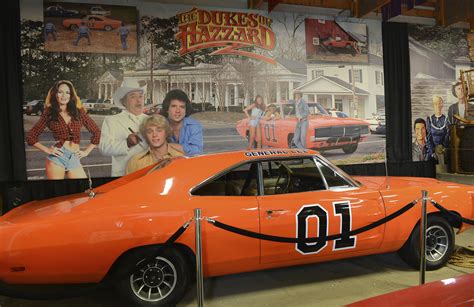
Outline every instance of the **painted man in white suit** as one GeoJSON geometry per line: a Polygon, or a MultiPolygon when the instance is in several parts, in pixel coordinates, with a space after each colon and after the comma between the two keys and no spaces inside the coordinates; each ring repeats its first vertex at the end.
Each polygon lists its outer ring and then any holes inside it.
{"type": "Polygon", "coordinates": [[[140,126],[148,116],[143,114],[144,106],[144,94],[143,89],[130,87],[120,87],[114,94],[114,102],[121,102],[125,108],[122,112],[116,115],[105,117],[102,127],[102,133],[99,148],[103,156],[112,156],[112,166],[111,177],[124,176],[126,166],[130,158],[136,154],[147,150],[148,146],[141,135],[139,135],[140,126]]]}

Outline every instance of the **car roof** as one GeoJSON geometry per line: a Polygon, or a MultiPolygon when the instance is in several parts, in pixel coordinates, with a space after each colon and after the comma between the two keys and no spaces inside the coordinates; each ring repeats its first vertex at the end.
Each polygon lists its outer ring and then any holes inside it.
{"type": "Polygon", "coordinates": [[[183,159],[177,159],[173,165],[179,168],[183,167],[183,173],[189,176],[189,172],[185,170],[192,166],[196,172],[202,171],[204,173],[214,174],[216,170],[221,170],[238,164],[272,158],[295,158],[305,156],[310,157],[318,153],[317,151],[304,149],[297,149],[281,148],[272,149],[268,148],[268,149],[233,151],[207,154],[198,156],[190,157],[183,159]]]}
{"type": "Polygon", "coordinates": [[[263,149],[255,150],[233,151],[207,154],[193,157],[183,157],[173,158],[173,162],[168,166],[162,169],[166,172],[172,173],[174,177],[179,177],[180,179],[189,183],[189,187],[193,186],[223,171],[245,163],[267,159],[278,158],[287,158],[310,157],[318,153],[315,150],[297,149],[280,148],[282,149],[263,149]],[[191,168],[193,170],[192,174],[188,173],[191,168]]]}

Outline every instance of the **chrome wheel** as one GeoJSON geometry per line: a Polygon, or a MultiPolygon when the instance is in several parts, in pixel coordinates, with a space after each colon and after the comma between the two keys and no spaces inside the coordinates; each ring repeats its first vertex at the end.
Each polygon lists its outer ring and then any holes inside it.
{"type": "Polygon", "coordinates": [[[130,286],[134,294],[143,301],[154,302],[162,300],[172,293],[177,284],[177,272],[175,266],[168,259],[161,257],[156,257],[154,262],[149,263],[146,267],[134,273],[130,277],[130,286]]]}
{"type": "Polygon", "coordinates": [[[433,225],[427,229],[426,234],[426,257],[427,261],[433,261],[431,262],[437,261],[444,257],[448,250],[449,245],[449,241],[448,234],[444,228],[437,225],[433,225]]]}
{"type": "MultiPolygon", "coordinates": [[[[426,241],[426,270],[435,270],[440,268],[446,264],[454,250],[455,240],[454,232],[452,227],[445,218],[439,215],[430,215],[427,220],[426,241]]],[[[420,251],[421,247],[420,242],[420,223],[418,223],[410,235],[406,242],[399,251],[400,256],[411,266],[416,269],[419,269],[420,263],[420,251]]]]}

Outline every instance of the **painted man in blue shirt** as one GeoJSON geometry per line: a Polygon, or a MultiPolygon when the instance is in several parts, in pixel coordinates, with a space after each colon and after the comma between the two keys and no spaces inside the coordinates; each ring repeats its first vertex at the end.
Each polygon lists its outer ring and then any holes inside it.
{"type": "Polygon", "coordinates": [[[304,101],[300,92],[296,91],[294,92],[295,99],[295,113],[297,120],[297,124],[295,130],[293,142],[296,147],[303,149],[307,147],[307,142],[306,142],[308,126],[308,117],[310,113],[309,110],[308,104],[304,101]]]}
{"type": "Polygon", "coordinates": [[[123,21],[121,25],[118,29],[118,33],[116,34],[120,35],[121,42],[123,50],[127,50],[128,49],[127,42],[127,38],[130,31],[128,27],[126,27],[124,22],[123,21]]]}
{"type": "Polygon", "coordinates": [[[191,111],[191,103],[187,95],[182,90],[177,89],[169,91],[163,101],[163,107],[160,113],[168,119],[173,132],[170,138],[171,143],[177,143],[181,145],[186,156],[192,156],[201,154],[203,151],[203,136],[201,124],[196,120],[190,117],[191,111]]]}
{"type": "Polygon", "coordinates": [[[55,26],[53,23],[49,22],[48,21],[45,25],[44,30],[44,37],[45,43],[48,39],[49,34],[51,34],[53,37],[54,41],[56,41],[56,35],[57,31],[55,26]]]}
{"type": "Polygon", "coordinates": [[[90,39],[91,33],[89,27],[86,26],[85,22],[81,22],[80,25],[77,30],[78,35],[76,40],[73,44],[75,45],[73,46],[77,46],[81,38],[87,38],[89,46],[91,43],[90,39]]]}

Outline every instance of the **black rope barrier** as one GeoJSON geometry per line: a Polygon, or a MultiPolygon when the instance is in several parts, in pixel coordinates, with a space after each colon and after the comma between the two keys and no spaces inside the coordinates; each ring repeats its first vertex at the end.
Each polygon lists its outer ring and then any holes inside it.
{"type": "Polygon", "coordinates": [[[163,245],[158,246],[156,250],[155,250],[148,256],[144,258],[144,261],[141,261],[140,264],[134,267],[133,271],[137,270],[141,270],[147,266],[149,262],[150,262],[154,261],[157,256],[161,253],[161,251],[167,248],[179,238],[186,230],[189,226],[192,220],[193,219],[191,219],[179,228],[176,231],[176,232],[171,235],[163,245]]]}
{"type": "Polygon", "coordinates": [[[465,218],[454,213],[445,208],[435,201],[431,199],[430,200],[431,202],[435,208],[444,213],[446,213],[450,215],[454,218],[462,222],[470,225],[474,225],[474,220],[465,218]]]}
{"type": "Polygon", "coordinates": [[[224,230],[245,236],[258,239],[269,241],[284,243],[313,243],[321,241],[329,241],[339,239],[343,236],[353,236],[372,229],[377,227],[390,221],[396,218],[412,208],[419,200],[414,200],[398,210],[391,214],[379,220],[367,225],[357,229],[344,233],[327,236],[316,237],[308,238],[296,238],[275,236],[266,234],[263,234],[239,228],[208,218],[207,221],[215,226],[224,230]]]}

